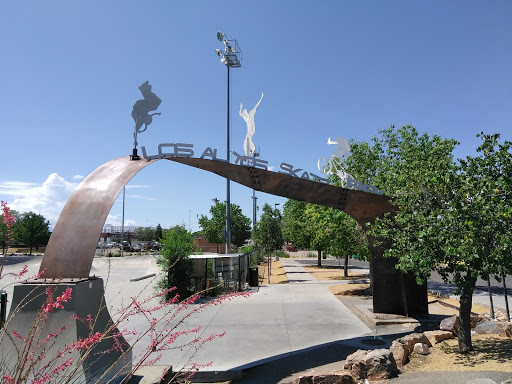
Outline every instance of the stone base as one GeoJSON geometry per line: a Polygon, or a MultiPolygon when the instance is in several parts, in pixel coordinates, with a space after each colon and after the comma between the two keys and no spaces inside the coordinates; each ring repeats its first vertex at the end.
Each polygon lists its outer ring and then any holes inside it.
{"type": "Polygon", "coordinates": [[[132,369],[132,352],[123,336],[111,337],[117,333],[105,303],[103,281],[100,277],[87,280],[75,283],[68,282],[57,284],[19,284],[14,287],[11,309],[6,325],[6,331],[0,333],[0,373],[12,375],[20,365],[18,361],[30,363],[29,354],[22,353],[27,343],[14,335],[13,330],[27,340],[32,331],[36,333],[30,348],[35,364],[29,378],[38,378],[71,358],[73,363],[59,372],[57,379],[72,375],[70,382],[93,383],[119,383],[132,369]],[[56,356],[58,351],[64,351],[66,346],[71,346],[73,342],[84,339],[95,332],[106,333],[107,337],[90,350],[88,354],[74,350],[51,363],[49,368],[42,368],[56,356]],[[68,287],[72,288],[71,299],[63,303],[64,309],[54,309],[44,321],[36,322],[41,309],[47,300],[46,287],[52,288],[54,298],[60,296],[68,287]],[[90,315],[94,322],[92,331],[83,321],[72,319],[73,314],[82,319],[90,315]],[[44,343],[46,337],[64,326],[68,327],[44,343]]]}

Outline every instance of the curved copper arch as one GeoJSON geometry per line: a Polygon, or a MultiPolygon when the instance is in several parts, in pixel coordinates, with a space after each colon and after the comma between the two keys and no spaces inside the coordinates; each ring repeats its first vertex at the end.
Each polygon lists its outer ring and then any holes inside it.
{"type": "MultiPolygon", "coordinates": [[[[81,183],[68,200],[61,214],[50,239],[41,264],[40,271],[45,269],[44,278],[82,278],[89,277],[97,242],[108,214],[118,195],[131,178],[148,165],[161,159],[133,161],[127,156],[109,161],[95,170],[81,183]]],[[[362,224],[393,209],[386,196],[342,188],[257,168],[237,165],[217,160],[175,157],[167,157],[166,159],[209,171],[253,189],[271,194],[331,207],[344,211],[362,224]]]]}

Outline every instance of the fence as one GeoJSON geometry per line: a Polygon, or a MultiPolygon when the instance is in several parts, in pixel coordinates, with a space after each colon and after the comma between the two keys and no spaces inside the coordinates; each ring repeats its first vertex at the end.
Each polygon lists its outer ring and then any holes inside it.
{"type": "Polygon", "coordinates": [[[190,258],[194,263],[194,271],[192,279],[195,292],[210,289],[213,287],[218,287],[223,291],[227,291],[244,290],[246,282],[249,282],[249,266],[257,264],[258,250],[254,250],[243,254],[211,254],[191,255],[190,258]]]}

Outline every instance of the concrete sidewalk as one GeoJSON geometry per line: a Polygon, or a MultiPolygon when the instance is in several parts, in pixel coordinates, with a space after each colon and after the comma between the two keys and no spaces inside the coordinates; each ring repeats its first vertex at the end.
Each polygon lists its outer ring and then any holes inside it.
{"type": "MultiPolygon", "coordinates": [[[[254,290],[250,298],[237,298],[220,305],[209,308],[185,321],[183,325],[186,329],[202,325],[202,337],[226,332],[225,336],[207,343],[197,352],[193,346],[182,350],[164,352],[161,362],[179,369],[187,365],[192,353],[196,353],[192,361],[205,363],[213,361],[211,366],[201,371],[219,372],[238,371],[319,347],[346,340],[357,339],[370,332],[369,328],[328,290],[329,286],[339,283],[334,281],[328,283],[320,282],[315,279],[293,260],[281,260],[290,279],[291,284],[273,285],[263,285],[254,290]]],[[[135,355],[146,343],[135,346],[135,355]]],[[[134,322],[131,324],[137,328],[141,325],[134,322]]]]}

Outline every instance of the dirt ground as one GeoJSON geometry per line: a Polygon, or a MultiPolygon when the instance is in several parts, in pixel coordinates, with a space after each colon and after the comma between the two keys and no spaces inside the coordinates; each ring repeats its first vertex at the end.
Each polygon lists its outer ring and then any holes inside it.
{"type": "Polygon", "coordinates": [[[285,284],[289,282],[288,278],[280,261],[276,261],[272,259],[270,267],[270,282],[269,279],[269,266],[268,262],[258,265],[259,284],[285,284]]]}
{"type": "Polygon", "coordinates": [[[309,266],[305,266],[304,269],[310,273],[314,277],[318,280],[354,280],[364,278],[368,278],[368,274],[362,274],[352,271],[349,269],[348,273],[349,277],[345,277],[343,268],[335,267],[327,267],[309,266]]]}
{"type": "MultiPolygon", "coordinates": [[[[430,354],[426,356],[415,355],[411,356],[410,362],[404,366],[404,372],[427,371],[489,371],[512,372],[512,338],[501,338],[497,335],[474,335],[472,339],[474,351],[466,356],[457,352],[457,339],[447,340],[430,348],[430,354]]],[[[350,272],[348,277],[344,277],[343,269],[308,266],[304,268],[319,280],[356,280],[369,277],[368,276],[350,272]]],[[[459,304],[457,300],[450,299],[429,294],[429,309],[432,314],[454,315],[458,313],[459,304]]],[[[368,284],[348,283],[334,286],[330,288],[331,292],[336,295],[356,295],[367,294],[368,284]]],[[[283,284],[288,283],[288,279],[280,261],[272,261],[271,268],[270,284],[283,284]]],[[[268,284],[268,264],[266,263],[258,266],[260,284],[268,284]]],[[[473,305],[472,312],[479,314],[489,313],[489,307],[473,305]]]]}
{"type": "MultiPolygon", "coordinates": [[[[430,354],[425,356],[419,355],[412,355],[409,363],[403,367],[404,372],[456,371],[487,371],[512,372],[512,339],[499,337],[498,335],[473,335],[472,340],[474,351],[466,355],[458,354],[458,342],[456,338],[442,342],[430,348],[430,354]]],[[[431,314],[453,315],[458,314],[459,304],[457,300],[442,298],[429,294],[429,310],[431,314]]],[[[336,295],[352,295],[363,292],[370,285],[366,284],[343,284],[329,288],[336,295]]],[[[472,312],[479,314],[489,313],[489,308],[478,305],[473,305],[472,312]]]]}

